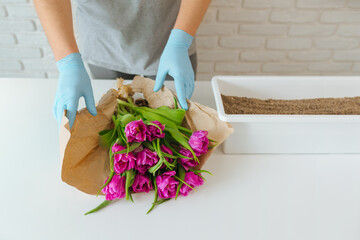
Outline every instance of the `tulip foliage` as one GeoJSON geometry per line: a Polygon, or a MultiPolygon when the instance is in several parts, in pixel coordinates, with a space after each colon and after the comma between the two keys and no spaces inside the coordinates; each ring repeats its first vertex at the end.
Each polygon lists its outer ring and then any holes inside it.
{"type": "Polygon", "coordinates": [[[104,184],[98,193],[103,192],[106,200],[96,208],[85,214],[96,212],[109,204],[115,199],[126,199],[133,202],[132,193],[149,192],[154,189],[155,194],[154,201],[148,213],[156,206],[170,199],[177,199],[178,195],[187,196],[190,191],[204,183],[203,173],[208,171],[195,169],[199,162],[198,157],[205,153],[216,144],[208,145],[214,141],[207,138],[207,131],[192,131],[182,126],[186,110],[178,108],[176,103],[174,109],[164,106],[155,109],[136,105],[130,96],[126,101],[118,99],[117,111],[112,117],[114,127],[112,129],[104,130],[99,133],[99,140],[102,147],[109,149],[110,165],[110,173],[104,184]]]}

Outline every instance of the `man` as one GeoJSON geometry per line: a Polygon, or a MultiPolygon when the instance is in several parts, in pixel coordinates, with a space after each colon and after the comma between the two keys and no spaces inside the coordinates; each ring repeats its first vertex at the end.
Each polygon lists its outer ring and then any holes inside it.
{"type": "Polygon", "coordinates": [[[196,64],[196,58],[193,38],[209,5],[210,0],[78,0],[77,23],[81,55],[74,36],[71,6],[70,0],[34,0],[35,7],[54,54],[60,74],[53,112],[59,124],[65,109],[68,117],[71,129],[76,116],[79,98],[84,96],[87,108],[93,116],[97,115],[90,78],[84,67],[83,60],[87,62],[95,78],[105,78],[123,76],[144,75],[156,78],[154,91],[160,90],[167,75],[174,77],[175,86],[180,105],[187,110],[186,98],[190,100],[194,87],[194,68],[196,64]]]}

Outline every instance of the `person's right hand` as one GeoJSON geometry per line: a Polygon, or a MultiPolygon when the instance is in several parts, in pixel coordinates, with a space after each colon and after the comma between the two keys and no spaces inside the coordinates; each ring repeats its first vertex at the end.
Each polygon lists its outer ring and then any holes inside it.
{"type": "Polygon", "coordinates": [[[60,72],[60,76],[58,80],[58,86],[54,104],[53,108],[53,112],[56,119],[60,125],[64,110],[67,110],[67,115],[66,115],[69,120],[70,128],[71,128],[74,122],[77,112],[78,104],[80,97],[85,97],[86,106],[88,110],[93,116],[97,115],[91,82],[88,74],[84,66],[80,53],[72,53],[60,60],[56,63],[58,68],[60,72]]]}

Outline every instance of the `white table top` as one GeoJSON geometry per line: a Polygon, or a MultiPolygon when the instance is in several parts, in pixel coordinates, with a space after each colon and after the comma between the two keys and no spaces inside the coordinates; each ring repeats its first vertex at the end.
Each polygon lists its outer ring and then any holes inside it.
{"type": "MultiPolygon", "coordinates": [[[[56,88],[56,81],[49,79],[0,79],[0,214],[0,239],[34,239],[38,240],[79,239],[163,239],[200,239],[293,240],[356,240],[360,239],[360,155],[225,155],[218,148],[203,168],[212,172],[215,176],[207,176],[207,182],[187,197],[179,197],[177,201],[170,201],[158,207],[150,215],[145,215],[153,199],[153,194],[134,194],[135,204],[121,200],[95,214],[84,216],[83,214],[103,201],[102,197],[87,195],[60,181],[60,166],[57,125],[52,115],[52,106],[56,88]]],[[[193,100],[212,106],[214,102],[209,82],[197,82],[193,100]]],[[[114,86],[114,81],[97,80],[92,82],[96,101],[110,87],[114,86]]]]}

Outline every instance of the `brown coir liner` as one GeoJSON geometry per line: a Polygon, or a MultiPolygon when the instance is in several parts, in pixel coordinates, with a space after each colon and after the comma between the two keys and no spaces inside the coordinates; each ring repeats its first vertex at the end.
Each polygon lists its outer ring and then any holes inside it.
{"type": "Polygon", "coordinates": [[[302,99],[290,100],[268,99],[264,100],[255,98],[240,97],[221,95],[226,115],[227,114],[290,114],[313,115],[360,115],[360,97],[329,98],[302,99]]]}

